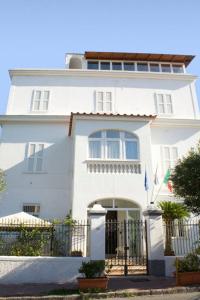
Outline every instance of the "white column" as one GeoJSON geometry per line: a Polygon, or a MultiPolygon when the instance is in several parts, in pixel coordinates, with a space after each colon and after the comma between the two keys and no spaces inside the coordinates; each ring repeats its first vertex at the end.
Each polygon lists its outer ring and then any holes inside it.
{"type": "Polygon", "coordinates": [[[147,210],[142,213],[145,217],[147,225],[147,235],[148,267],[149,275],[161,276],[165,276],[165,270],[164,249],[164,238],[163,231],[162,214],[162,210],[157,209],[157,208],[152,206],[147,209],[147,210]]]}
{"type": "Polygon", "coordinates": [[[105,221],[106,209],[104,208],[99,204],[95,204],[89,211],[91,227],[90,230],[90,256],[91,260],[105,260],[105,221]]]}

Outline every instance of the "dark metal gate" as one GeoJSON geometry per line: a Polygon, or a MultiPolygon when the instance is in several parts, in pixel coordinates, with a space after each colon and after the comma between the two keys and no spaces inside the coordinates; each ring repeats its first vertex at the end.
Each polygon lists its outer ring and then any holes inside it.
{"type": "Polygon", "coordinates": [[[146,231],[146,222],[142,221],[133,220],[127,221],[122,221],[120,222],[111,220],[106,222],[106,261],[110,269],[110,275],[126,275],[146,274],[148,273],[147,266],[147,254],[146,231]]]}

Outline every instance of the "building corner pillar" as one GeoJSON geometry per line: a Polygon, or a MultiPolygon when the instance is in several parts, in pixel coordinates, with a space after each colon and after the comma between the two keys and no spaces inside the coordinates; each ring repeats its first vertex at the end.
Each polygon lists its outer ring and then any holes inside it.
{"type": "Polygon", "coordinates": [[[160,276],[165,276],[165,269],[164,248],[164,238],[163,231],[162,214],[163,212],[157,208],[153,206],[149,206],[143,213],[144,216],[146,221],[147,229],[147,241],[148,269],[149,275],[160,276]]]}
{"type": "Polygon", "coordinates": [[[90,222],[90,256],[91,260],[105,260],[105,217],[107,212],[108,211],[99,204],[95,204],[90,210],[89,212],[90,222]]]}

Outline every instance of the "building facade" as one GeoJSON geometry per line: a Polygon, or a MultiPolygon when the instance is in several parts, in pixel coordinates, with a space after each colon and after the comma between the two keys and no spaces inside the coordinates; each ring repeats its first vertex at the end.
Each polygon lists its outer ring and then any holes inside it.
{"type": "Polygon", "coordinates": [[[107,220],[141,219],[142,212],[151,202],[163,200],[174,200],[174,196],[162,182],[168,168],[173,168],[177,161],[192,148],[196,146],[200,138],[200,121],[198,104],[195,87],[196,76],[187,73],[187,66],[194,57],[187,55],[175,55],[128,53],[85,52],[84,54],[67,54],[65,69],[20,69],[10,70],[11,85],[6,114],[0,117],[2,129],[0,151],[0,168],[6,171],[7,188],[0,196],[0,216],[25,211],[42,218],[53,219],[62,219],[70,212],[75,219],[87,219],[87,210],[97,202],[107,209],[107,220]]]}

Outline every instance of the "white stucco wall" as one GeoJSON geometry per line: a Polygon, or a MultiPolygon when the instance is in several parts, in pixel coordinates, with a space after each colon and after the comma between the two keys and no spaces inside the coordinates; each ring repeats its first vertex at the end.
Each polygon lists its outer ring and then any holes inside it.
{"type": "Polygon", "coordinates": [[[3,130],[0,148],[0,168],[5,170],[7,186],[5,192],[0,194],[0,214],[1,216],[22,211],[23,203],[40,203],[40,217],[49,219],[56,218],[64,218],[71,208],[71,185],[70,181],[72,176],[71,167],[71,148],[69,140],[67,136],[67,124],[36,124],[27,123],[23,124],[7,124],[3,126],[3,130]],[[27,155],[28,143],[40,143],[44,144],[43,169],[43,173],[27,173],[27,155]]]}
{"type": "Polygon", "coordinates": [[[89,204],[100,199],[115,198],[127,199],[136,203],[139,207],[143,207],[147,205],[146,193],[144,189],[144,177],[145,163],[150,177],[152,175],[151,162],[150,129],[148,121],[119,121],[113,120],[109,121],[105,120],[93,120],[91,125],[91,120],[77,120],[74,126],[73,136],[74,142],[74,172],[73,195],[73,205],[72,210],[74,218],[79,218],[83,217],[86,218],[87,214],[87,208],[89,204]],[[95,174],[87,172],[88,146],[88,136],[92,133],[99,130],[104,130],[107,129],[113,129],[124,130],[135,133],[139,137],[140,159],[142,167],[142,174],[128,174],[124,173],[120,174],[106,173],[99,173],[95,174]]]}
{"type": "Polygon", "coordinates": [[[175,118],[199,118],[199,113],[194,84],[191,78],[185,79],[183,74],[183,79],[177,79],[177,75],[172,75],[169,79],[163,78],[158,74],[157,78],[151,78],[147,72],[142,79],[140,75],[137,79],[137,73],[133,78],[119,77],[115,78],[102,76],[100,71],[94,78],[86,69],[84,75],[81,76],[68,73],[62,76],[49,76],[45,75],[29,76],[13,76],[7,110],[7,114],[32,114],[31,110],[32,92],[37,89],[50,91],[49,108],[45,114],[64,114],[68,115],[72,112],[95,112],[95,91],[111,91],[113,98],[113,112],[121,113],[148,114],[152,114],[156,113],[155,100],[155,93],[171,94],[172,96],[174,114],[170,117],[175,118]]]}
{"type": "Polygon", "coordinates": [[[20,257],[12,256],[8,257],[4,256],[0,256],[0,284],[12,284],[35,283],[62,283],[76,281],[76,278],[80,275],[78,271],[83,261],[88,261],[90,258],[70,257],[20,257]]]}

